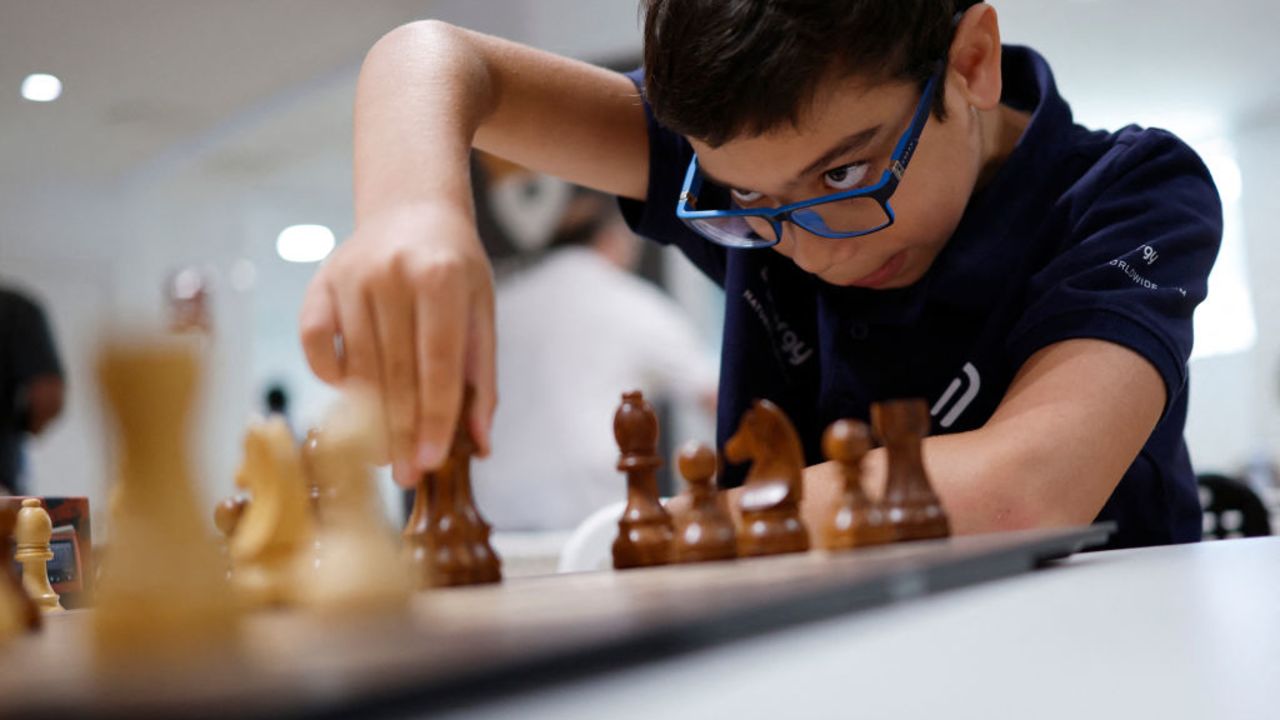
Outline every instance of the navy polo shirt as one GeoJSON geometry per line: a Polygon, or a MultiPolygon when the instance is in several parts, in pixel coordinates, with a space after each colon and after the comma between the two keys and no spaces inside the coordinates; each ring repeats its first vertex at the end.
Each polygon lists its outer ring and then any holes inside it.
{"type": "MultiPolygon", "coordinates": [[[[1193,151],[1169,132],[1132,126],[1110,134],[1077,126],[1045,60],[1029,48],[1004,48],[1004,104],[1033,114],[1022,138],[999,172],[971,198],[961,223],[924,278],[909,288],[885,290],[832,286],[772,250],[727,249],[709,242],[680,222],[673,212],[692,151],[686,139],[657,124],[645,102],[651,150],[647,202],[622,200],[623,213],[636,233],[678,248],[726,291],[717,439],[722,447],[755,397],[772,399],[789,414],[801,435],[809,464],[821,462],[820,436],[827,424],[844,417],[867,419],[872,401],[919,396],[930,402],[934,435],[979,429],[993,413],[1021,365],[1040,348],[1073,338],[1097,338],[1131,348],[1155,366],[1168,389],[1164,415],[1097,518],[1118,523],[1110,548],[1194,541],[1201,537],[1201,515],[1195,477],[1183,437],[1187,405],[1187,361],[1192,348],[1192,311],[1207,293],[1207,278],[1221,239],[1221,204],[1207,169],[1193,151]]],[[[730,467],[724,485],[741,484],[745,467],[730,467]]],[[[641,71],[630,76],[643,93],[641,71]]]]}

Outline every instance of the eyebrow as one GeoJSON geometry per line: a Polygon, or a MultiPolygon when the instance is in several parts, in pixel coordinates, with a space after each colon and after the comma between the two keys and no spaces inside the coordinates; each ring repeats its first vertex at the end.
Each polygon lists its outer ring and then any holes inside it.
{"type": "MultiPolygon", "coordinates": [[[[837,159],[861,149],[868,145],[882,129],[882,124],[874,127],[859,131],[843,138],[802,170],[789,184],[794,185],[799,184],[807,176],[820,170],[824,170],[837,159]]],[[[723,181],[710,174],[700,162],[699,170],[704,178],[719,186],[727,188],[734,188],[738,186],[723,181]]]]}
{"type": "Polygon", "coordinates": [[[799,182],[809,175],[822,170],[839,158],[863,148],[880,132],[882,126],[878,125],[852,134],[839,141],[823,154],[807,166],[798,174],[793,182],[799,182]]]}

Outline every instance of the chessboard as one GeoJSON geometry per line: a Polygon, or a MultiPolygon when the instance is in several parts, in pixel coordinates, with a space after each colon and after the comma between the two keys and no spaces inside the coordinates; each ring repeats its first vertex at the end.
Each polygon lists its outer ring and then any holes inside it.
{"type": "Polygon", "coordinates": [[[207,512],[199,505],[187,447],[191,407],[200,372],[193,346],[170,339],[107,346],[99,360],[99,381],[114,425],[118,472],[108,503],[109,536],[89,609],[66,610],[48,580],[52,520],[38,498],[0,511],[0,556],[21,564],[21,580],[7,562],[0,573],[0,716],[65,717],[224,716],[230,707],[240,717],[328,717],[426,713],[592,670],[656,658],[801,622],[1023,572],[1107,539],[1108,526],[956,537],[922,461],[921,443],[930,426],[927,407],[916,399],[874,404],[871,424],[849,419],[835,421],[822,437],[824,452],[841,476],[845,492],[810,526],[801,513],[805,459],[796,430],[779,407],[763,398],[752,405],[720,453],[699,442],[684,445],[675,461],[689,491],[666,505],[657,494],[659,430],[655,412],[640,392],[624,392],[614,419],[619,490],[626,498],[612,546],[613,570],[507,580],[471,488],[470,463],[477,445],[461,425],[443,464],[420,475],[412,515],[397,533],[380,509],[372,471],[384,433],[376,397],[354,391],[299,445],[281,418],[254,421],[246,430],[236,486],[244,493],[207,512]],[[885,491],[873,499],[862,486],[861,461],[877,439],[887,448],[889,467],[885,491]],[[750,463],[744,486],[722,493],[713,481],[723,462],[750,463]]]}
{"type": "Polygon", "coordinates": [[[647,662],[793,625],[1027,572],[1106,539],[1108,526],[959,537],[873,547],[841,553],[822,551],[685,565],[512,579],[496,584],[432,589],[415,595],[404,614],[335,617],[296,610],[262,610],[251,613],[238,629],[239,650],[232,656],[199,660],[182,667],[150,668],[136,674],[103,674],[91,661],[88,641],[94,610],[78,610],[47,617],[44,631],[17,639],[0,654],[0,717],[222,717],[232,707],[237,717],[419,716],[634,663],[647,662]]]}

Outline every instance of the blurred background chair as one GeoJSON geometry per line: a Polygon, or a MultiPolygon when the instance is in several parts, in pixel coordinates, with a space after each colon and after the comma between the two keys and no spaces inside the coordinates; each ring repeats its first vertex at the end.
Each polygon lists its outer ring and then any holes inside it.
{"type": "Polygon", "coordinates": [[[1272,535],[1272,530],[1268,510],[1260,497],[1243,481],[1224,475],[1211,473],[1198,475],[1203,513],[1203,530],[1205,540],[1265,536],[1272,535]]]}

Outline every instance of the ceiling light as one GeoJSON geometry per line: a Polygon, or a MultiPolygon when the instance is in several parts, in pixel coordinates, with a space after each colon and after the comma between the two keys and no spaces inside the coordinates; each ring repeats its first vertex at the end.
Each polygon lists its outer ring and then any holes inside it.
{"type": "Polygon", "coordinates": [[[276,245],[279,256],[286,261],[300,263],[310,263],[322,261],[335,247],[335,236],[330,229],[322,225],[295,225],[286,228],[279,234],[276,245]]]}
{"type": "Polygon", "coordinates": [[[23,81],[21,88],[22,96],[27,100],[35,102],[50,102],[58,99],[62,91],[62,84],[59,78],[51,74],[35,73],[27,76],[23,81]]]}

